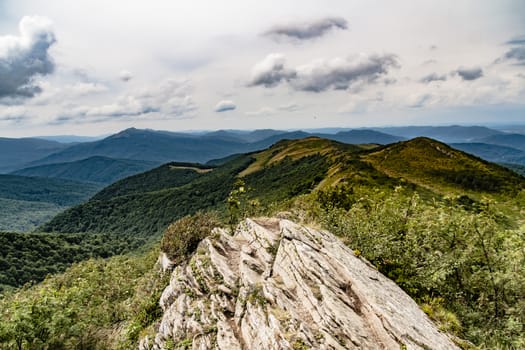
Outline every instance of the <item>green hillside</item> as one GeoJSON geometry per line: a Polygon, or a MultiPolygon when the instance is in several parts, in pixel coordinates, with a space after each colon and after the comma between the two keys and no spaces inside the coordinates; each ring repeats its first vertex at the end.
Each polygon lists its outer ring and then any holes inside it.
{"type": "Polygon", "coordinates": [[[440,142],[426,138],[416,138],[406,142],[402,142],[386,146],[371,153],[365,157],[374,167],[388,175],[397,178],[402,178],[408,181],[428,188],[442,194],[480,193],[503,193],[512,194],[524,188],[524,179],[520,176],[506,168],[483,160],[452,148],[440,142]]]}
{"type": "Polygon", "coordinates": [[[76,181],[109,184],[126,177],[146,171],[160,164],[158,163],[138,160],[126,159],[114,159],[106,157],[96,156],[78,161],[63,163],[43,165],[21,169],[11,173],[14,175],[44,177],[57,178],[76,181]]]}
{"type": "Polygon", "coordinates": [[[279,142],[267,150],[240,156],[216,168],[196,167],[190,164],[171,163],[147,172],[124,179],[103,190],[86,203],[69,209],[41,227],[44,232],[84,232],[132,234],[142,236],[156,236],[173,220],[200,210],[212,208],[225,211],[227,198],[237,178],[242,178],[248,190],[247,199],[256,199],[262,206],[342,182],[365,186],[390,188],[403,183],[440,194],[450,193],[476,196],[480,193],[503,195],[518,192],[524,185],[524,179],[508,169],[486,162],[430,139],[420,138],[379,148],[361,147],[313,137],[300,140],[279,142]]]}
{"type": "Polygon", "coordinates": [[[113,184],[105,188],[96,194],[93,198],[95,200],[102,200],[125,195],[150,192],[176,187],[186,184],[208,172],[213,170],[213,167],[199,164],[170,162],[152,170],[143,173],[128,177],[113,184]]]}
{"type": "Polygon", "coordinates": [[[45,202],[23,201],[10,199],[0,198],[0,231],[16,231],[18,232],[31,231],[41,224],[50,220],[65,208],[59,205],[45,202]]]}
{"type": "Polygon", "coordinates": [[[157,235],[173,220],[200,210],[212,208],[225,211],[227,198],[237,179],[241,177],[250,190],[246,197],[256,199],[263,205],[309,192],[317,186],[326,176],[334,157],[338,154],[351,154],[363,150],[359,147],[343,144],[314,137],[297,141],[282,141],[265,151],[240,156],[216,168],[212,168],[188,164],[172,163],[164,165],[151,171],[124,179],[103,190],[86,203],[69,209],[41,227],[44,232],[109,232],[147,236],[157,235]]]}
{"type": "MultiPolygon", "coordinates": [[[[199,210],[224,206],[224,202],[233,185],[236,175],[251,162],[251,158],[246,155],[226,164],[221,167],[197,177],[192,181],[185,183],[186,180],[181,180],[181,185],[148,192],[143,192],[127,194],[129,190],[123,190],[124,195],[119,195],[120,190],[114,191],[117,196],[107,198],[103,191],[101,200],[93,199],[84,204],[68,209],[40,228],[45,232],[88,232],[129,234],[147,237],[158,235],[171,222],[185,215],[194,213],[199,210]]],[[[172,175],[176,177],[180,172],[164,172],[165,167],[153,170],[153,174],[161,173],[166,176],[165,182],[169,183],[172,175]]],[[[130,188],[134,188],[133,184],[137,178],[131,178],[130,188]]]]}

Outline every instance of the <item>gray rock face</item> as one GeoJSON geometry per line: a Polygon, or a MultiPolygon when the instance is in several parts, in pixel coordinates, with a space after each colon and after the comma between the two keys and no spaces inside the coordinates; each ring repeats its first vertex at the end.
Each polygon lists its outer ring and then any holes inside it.
{"type": "Polygon", "coordinates": [[[170,283],[162,295],[160,302],[164,312],[158,333],[154,339],[141,339],[140,349],[213,349],[236,350],[259,349],[263,350],[280,349],[459,349],[450,339],[438,330],[412,299],[395,284],[362,259],[355,256],[352,251],[330,233],[298,225],[290,221],[277,219],[247,219],[239,225],[233,236],[217,228],[210,237],[202,241],[195,254],[188,263],[177,266],[173,271],[170,283]]]}

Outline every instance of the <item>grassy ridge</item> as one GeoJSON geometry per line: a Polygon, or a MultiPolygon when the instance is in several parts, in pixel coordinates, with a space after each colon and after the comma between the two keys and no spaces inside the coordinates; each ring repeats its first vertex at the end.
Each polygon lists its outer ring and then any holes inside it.
{"type": "Polygon", "coordinates": [[[417,138],[412,140],[383,147],[371,153],[365,157],[375,168],[393,177],[402,178],[406,180],[426,187],[443,194],[456,194],[467,193],[471,194],[488,193],[499,193],[514,194],[524,187],[524,178],[508,169],[454,149],[440,142],[425,138],[417,138]]]}

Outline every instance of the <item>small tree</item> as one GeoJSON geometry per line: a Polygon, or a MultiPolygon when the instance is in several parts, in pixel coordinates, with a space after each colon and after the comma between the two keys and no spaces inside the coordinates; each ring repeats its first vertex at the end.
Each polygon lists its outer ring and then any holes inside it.
{"type": "Polygon", "coordinates": [[[227,199],[227,203],[229,215],[229,223],[232,229],[232,233],[234,227],[243,216],[246,210],[246,192],[245,184],[244,180],[239,178],[235,182],[232,190],[231,190],[227,199]]]}

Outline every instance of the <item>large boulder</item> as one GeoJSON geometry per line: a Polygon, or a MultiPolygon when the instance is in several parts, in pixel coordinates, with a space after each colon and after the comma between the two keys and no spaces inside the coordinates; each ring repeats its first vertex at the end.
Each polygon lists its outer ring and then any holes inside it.
{"type": "Polygon", "coordinates": [[[193,257],[173,270],[170,283],[163,293],[160,302],[164,313],[157,335],[153,338],[141,339],[140,349],[262,349],[459,349],[446,334],[441,333],[414,301],[393,282],[377,271],[371,264],[356,255],[335,236],[327,232],[299,225],[284,219],[246,219],[237,228],[233,236],[223,229],[215,229],[211,236],[202,241],[193,257]]]}

